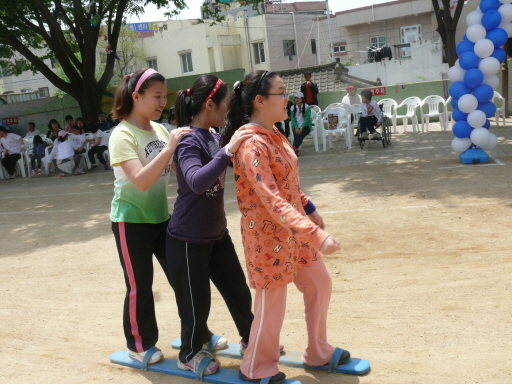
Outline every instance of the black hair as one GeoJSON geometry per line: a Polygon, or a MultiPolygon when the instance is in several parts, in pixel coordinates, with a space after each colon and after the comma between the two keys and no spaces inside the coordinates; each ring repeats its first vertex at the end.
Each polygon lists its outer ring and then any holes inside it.
{"type": "Polygon", "coordinates": [[[34,122],[29,122],[28,125],[30,125],[34,127],[35,129],[36,126],[34,122]]]}
{"type": "Polygon", "coordinates": [[[361,91],[361,96],[364,96],[366,99],[371,100],[372,98],[372,92],[370,90],[366,89],[365,89],[361,91]]]}
{"type": "Polygon", "coordinates": [[[66,121],[70,119],[73,120],[73,117],[71,115],[67,115],[65,118],[65,122],[66,121]]]}
{"type": "Polygon", "coordinates": [[[75,124],[76,125],[73,125],[72,129],[75,129],[79,131],[81,135],[83,132],[80,126],[79,126],[75,124]]]}
{"type": "MultiPolygon", "coordinates": [[[[133,101],[132,94],[135,90],[137,83],[140,78],[149,68],[143,68],[138,70],[132,75],[126,75],[122,80],[116,91],[113,108],[111,112],[112,114],[112,118],[116,120],[121,120],[127,117],[131,112],[133,108],[133,101]]],[[[144,94],[145,90],[149,88],[154,81],[166,84],[165,78],[159,73],[153,73],[142,83],[138,91],[139,94],[144,94]]]]}
{"type": "MultiPolygon", "coordinates": [[[[306,110],[305,105],[304,98],[302,98],[302,103],[301,107],[302,113],[303,118],[305,116],[305,112],[306,110]]],[[[295,104],[293,104],[293,113],[296,114],[297,110],[297,105],[295,104]]]]}
{"type": "Polygon", "coordinates": [[[98,116],[103,114],[104,115],[106,116],[106,113],[104,111],[100,111],[98,115],[98,116]]]}
{"type": "Polygon", "coordinates": [[[5,127],[0,125],[0,131],[2,132],[9,133],[9,131],[5,127]]]}
{"type": "Polygon", "coordinates": [[[59,129],[62,129],[60,125],[56,119],[51,119],[48,124],[49,131],[50,130],[54,129],[52,128],[52,124],[55,123],[57,124],[59,129]]]}
{"type": "Polygon", "coordinates": [[[33,138],[33,144],[35,145],[39,145],[43,143],[43,141],[40,135],[35,135],[33,138]]]}
{"type": "MultiPolygon", "coordinates": [[[[187,96],[188,90],[182,90],[178,91],[174,109],[175,117],[177,121],[176,126],[181,127],[190,124],[194,116],[199,113],[203,104],[215,87],[219,79],[218,77],[210,74],[205,74],[196,79],[189,91],[191,96],[187,96]]],[[[227,83],[223,83],[212,97],[213,102],[218,106],[228,93],[228,88],[227,83]]]]}
{"type": "Polygon", "coordinates": [[[96,124],[92,123],[91,123],[87,125],[87,129],[85,129],[89,132],[96,133],[99,129],[99,128],[96,124]]]}
{"type": "Polygon", "coordinates": [[[63,142],[67,140],[68,139],[68,135],[70,135],[66,133],[66,135],[62,136],[58,136],[58,139],[56,139],[60,142],[63,142]]]}
{"type": "Polygon", "coordinates": [[[242,82],[235,83],[234,89],[230,97],[226,121],[226,126],[222,133],[222,145],[226,145],[230,140],[236,130],[249,121],[254,109],[254,101],[257,95],[261,95],[266,96],[272,87],[272,79],[277,76],[277,72],[271,72],[259,70],[247,75],[242,82]]]}
{"type": "Polygon", "coordinates": [[[85,121],[82,117],[81,117],[77,117],[75,120],[75,124],[77,121],[81,121],[83,123],[84,129],[87,125],[85,121]]]}
{"type": "Polygon", "coordinates": [[[305,76],[309,75],[310,77],[312,75],[311,72],[305,72],[304,75],[305,76]]]}

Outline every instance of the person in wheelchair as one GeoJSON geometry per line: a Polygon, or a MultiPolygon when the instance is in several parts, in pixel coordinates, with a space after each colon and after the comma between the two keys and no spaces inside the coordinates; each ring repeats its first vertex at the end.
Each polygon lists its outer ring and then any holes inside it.
{"type": "Polygon", "coordinates": [[[370,90],[364,89],[366,90],[361,91],[361,114],[359,124],[360,139],[380,139],[381,137],[379,133],[375,129],[381,126],[383,116],[380,108],[376,101],[372,99],[372,94],[370,90]]]}

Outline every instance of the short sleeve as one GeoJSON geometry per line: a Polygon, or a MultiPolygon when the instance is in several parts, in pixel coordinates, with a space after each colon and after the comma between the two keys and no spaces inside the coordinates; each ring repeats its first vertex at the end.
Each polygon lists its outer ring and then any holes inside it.
{"type": "Polygon", "coordinates": [[[112,134],[110,138],[109,145],[109,153],[111,160],[111,166],[119,166],[122,162],[133,159],[138,159],[137,146],[135,137],[128,132],[123,130],[115,130],[112,134]]]}

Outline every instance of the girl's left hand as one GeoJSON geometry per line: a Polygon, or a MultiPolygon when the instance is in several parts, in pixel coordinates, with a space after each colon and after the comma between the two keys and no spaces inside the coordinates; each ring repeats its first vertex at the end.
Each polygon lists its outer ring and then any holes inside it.
{"type": "Polygon", "coordinates": [[[321,216],[316,209],[314,212],[309,215],[308,216],[310,220],[324,230],[325,229],[325,225],[321,216]]]}

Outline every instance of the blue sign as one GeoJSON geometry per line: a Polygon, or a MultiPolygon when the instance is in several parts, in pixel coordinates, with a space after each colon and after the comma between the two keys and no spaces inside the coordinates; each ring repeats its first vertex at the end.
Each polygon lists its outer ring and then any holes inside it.
{"type": "Polygon", "coordinates": [[[132,23],[127,25],[129,30],[132,32],[152,31],[153,31],[153,23],[149,23],[147,22],[145,23],[132,23]]]}

